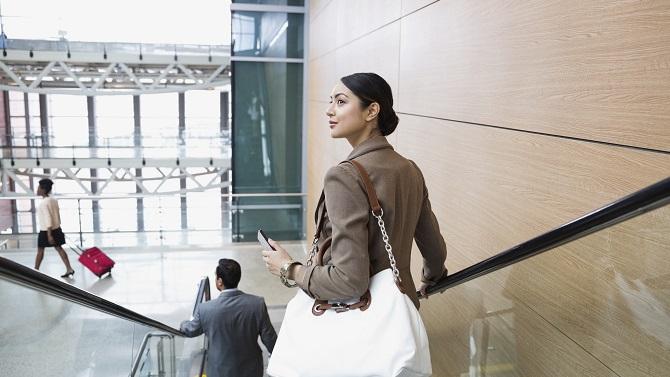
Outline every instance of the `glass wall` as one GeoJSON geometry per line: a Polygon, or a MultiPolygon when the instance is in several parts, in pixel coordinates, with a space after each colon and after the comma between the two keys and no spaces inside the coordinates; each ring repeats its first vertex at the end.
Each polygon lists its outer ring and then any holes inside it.
{"type": "MultiPolygon", "coordinates": [[[[232,229],[234,241],[255,241],[257,229],[262,228],[275,240],[304,239],[303,213],[304,209],[302,196],[281,195],[302,193],[303,93],[303,59],[304,9],[287,11],[277,8],[259,6],[257,11],[236,10],[233,3],[232,10],[232,36],[234,45],[232,62],[233,108],[232,141],[233,149],[233,194],[265,193],[269,196],[239,197],[234,199],[232,208],[233,220],[232,229]]],[[[254,3],[268,5],[305,5],[284,2],[263,1],[254,3]]]]}
{"type": "MultiPolygon", "coordinates": [[[[289,63],[233,62],[234,75],[233,154],[233,179],[234,193],[267,193],[272,194],[301,192],[302,164],[301,148],[302,136],[302,64],[289,63]]],[[[263,228],[275,239],[302,239],[302,197],[270,197],[236,198],[233,214],[233,231],[240,241],[254,239],[257,228],[263,228]]]]}
{"type": "Polygon", "coordinates": [[[86,96],[58,95],[55,94],[47,96],[48,101],[49,119],[49,145],[54,146],[66,147],[73,146],[89,146],[89,140],[88,114],[87,105],[87,100],[86,96]]]}
{"type": "Polygon", "coordinates": [[[241,11],[233,13],[232,20],[233,56],[250,56],[296,58],[303,58],[303,30],[304,16],[300,14],[269,12],[245,12],[241,11]]]}
{"type": "MultiPolygon", "coordinates": [[[[15,192],[20,195],[30,193],[23,187],[36,187],[40,179],[55,174],[54,194],[59,197],[63,230],[68,233],[78,232],[81,224],[82,232],[117,232],[199,230],[218,230],[230,228],[228,201],[220,196],[228,190],[217,187],[201,190],[210,184],[230,181],[228,172],[218,176],[218,171],[205,163],[200,167],[184,167],[181,176],[171,168],[143,168],[140,162],[131,172],[118,171],[114,164],[93,169],[70,164],[73,158],[78,162],[90,157],[107,158],[170,158],[231,158],[229,139],[228,120],[221,121],[222,113],[228,118],[228,88],[184,92],[184,107],[180,115],[179,93],[143,95],[136,99],[130,95],[94,97],[94,106],[89,107],[86,96],[68,95],[44,95],[41,108],[39,95],[8,91],[10,125],[1,151],[4,158],[64,158],[65,167],[81,181],[71,179],[58,169],[33,168],[28,170],[15,171],[15,192]],[[146,190],[172,193],[139,200],[134,196],[139,190],[130,174],[139,176],[146,190]],[[114,195],[114,199],[88,200],[88,190],[96,191],[93,181],[97,181],[97,189],[104,188],[103,196],[114,195]],[[179,190],[184,188],[197,191],[180,195],[179,190]],[[184,120],[182,133],[179,129],[180,116],[184,120]],[[94,127],[89,127],[89,116],[94,118],[94,127]],[[47,133],[43,133],[42,128],[45,123],[47,133]],[[136,113],[138,103],[140,112],[136,113]]],[[[35,209],[40,200],[29,199],[7,200],[7,216],[13,229],[2,232],[31,233],[38,232],[35,209]]]]}
{"type": "Polygon", "coordinates": [[[108,146],[112,147],[121,146],[130,146],[134,145],[134,129],[133,96],[100,96],[96,98],[96,144],[100,146],[108,146]]]}

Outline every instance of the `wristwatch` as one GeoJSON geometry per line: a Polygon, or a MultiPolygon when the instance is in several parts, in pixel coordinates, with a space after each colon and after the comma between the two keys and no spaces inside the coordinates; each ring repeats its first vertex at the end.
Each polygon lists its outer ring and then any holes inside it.
{"type": "Polygon", "coordinates": [[[291,288],[297,286],[297,283],[293,282],[290,282],[288,276],[288,272],[291,266],[295,264],[301,264],[300,262],[294,261],[290,261],[286,263],[280,268],[280,279],[283,284],[287,287],[291,288]]]}

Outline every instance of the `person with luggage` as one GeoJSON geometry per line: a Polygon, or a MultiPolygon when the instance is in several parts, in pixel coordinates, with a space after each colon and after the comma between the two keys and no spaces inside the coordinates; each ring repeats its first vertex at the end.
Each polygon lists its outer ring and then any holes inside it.
{"type": "Polygon", "coordinates": [[[216,268],[216,287],[221,293],[218,298],[203,302],[198,306],[193,320],[181,322],[180,329],[188,338],[198,336],[204,332],[209,341],[207,354],[206,375],[210,377],[228,376],[245,377],[263,377],[263,362],[261,350],[258,343],[259,335],[268,352],[272,353],[277,337],[275,330],[271,323],[264,298],[245,293],[237,288],[239,282],[241,278],[241,269],[239,263],[231,259],[220,259],[216,268]]]}
{"type": "Polygon", "coordinates": [[[75,272],[70,264],[68,256],[62,246],[65,242],[65,236],[60,227],[61,223],[60,219],[59,206],[57,200],[50,195],[54,182],[50,179],[46,178],[39,181],[37,193],[43,198],[39,205],[37,210],[40,229],[38,237],[38,247],[35,262],[35,269],[39,270],[42,261],[44,256],[44,251],[46,247],[54,247],[62,260],[66,268],[66,273],[60,276],[63,278],[70,278],[75,272]]]}

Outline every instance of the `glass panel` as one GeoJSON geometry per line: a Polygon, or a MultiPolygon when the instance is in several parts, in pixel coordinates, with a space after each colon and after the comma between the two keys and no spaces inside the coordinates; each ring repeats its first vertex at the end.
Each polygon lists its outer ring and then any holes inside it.
{"type": "Polygon", "coordinates": [[[31,200],[27,199],[23,199],[19,200],[16,200],[16,207],[17,211],[30,211],[31,209],[31,200]]]}
{"type": "Polygon", "coordinates": [[[52,94],[47,96],[48,101],[49,115],[54,117],[67,116],[74,116],[87,117],[88,113],[87,106],[87,100],[85,96],[73,95],[64,95],[52,94]]]}
{"type": "MultiPolygon", "coordinates": [[[[145,229],[150,231],[163,230],[161,231],[181,229],[181,203],[180,198],[177,194],[176,196],[162,196],[151,198],[144,198],[144,221],[145,229]]],[[[175,182],[177,187],[178,190],[178,182],[175,182]]]]}
{"type": "Polygon", "coordinates": [[[11,117],[12,116],[21,116],[25,115],[25,106],[22,96],[20,100],[10,100],[9,104],[10,108],[9,108],[11,117]]]}
{"type": "MultiPolygon", "coordinates": [[[[451,289],[422,302],[421,311],[429,336],[434,375],[439,376],[608,376],[665,376],[670,366],[670,293],[668,282],[670,267],[667,252],[670,248],[670,205],[651,212],[451,289]]],[[[465,260],[460,251],[452,249],[448,261],[465,260]]],[[[416,264],[414,270],[417,277],[422,266],[416,264]]]]}
{"type": "Polygon", "coordinates": [[[111,199],[107,200],[99,200],[100,216],[101,232],[135,231],[137,230],[137,203],[136,199],[111,199]]]}
{"type": "MultiPolygon", "coordinates": [[[[40,116],[40,109],[39,102],[35,96],[35,100],[30,99],[29,104],[29,111],[31,116],[38,117],[40,116]]],[[[31,97],[33,94],[31,92],[31,97]]],[[[35,93],[34,95],[37,96],[35,93]]]]}
{"type": "Polygon", "coordinates": [[[221,196],[219,190],[210,190],[203,192],[192,192],[187,194],[188,228],[195,230],[213,230],[222,228],[221,196]]]}
{"type": "Polygon", "coordinates": [[[303,14],[272,12],[251,12],[233,11],[232,17],[233,56],[252,56],[298,58],[303,58],[303,23],[304,18],[303,14]]]}
{"type": "MultiPolygon", "coordinates": [[[[97,143],[100,146],[130,146],[134,145],[134,138],[133,96],[100,96],[96,98],[96,120],[97,134],[98,138],[97,143]]],[[[117,157],[114,154],[110,157],[117,157]]]]}
{"type": "Polygon", "coordinates": [[[82,232],[93,232],[93,223],[92,200],[82,200],[58,198],[61,218],[61,227],[65,233],[78,233],[81,227],[82,232]]]}
{"type": "MultiPolygon", "coordinates": [[[[234,105],[233,142],[233,193],[295,193],[301,191],[302,107],[302,64],[243,62],[233,62],[234,105]]],[[[234,236],[238,240],[255,240],[255,231],[259,228],[269,229],[276,228],[278,232],[272,235],[277,239],[302,239],[302,217],[294,218],[294,213],[302,211],[289,206],[301,205],[302,198],[239,198],[234,204],[247,207],[243,211],[234,212],[233,229],[239,233],[234,236]],[[258,205],[266,206],[266,209],[251,209],[258,205]]]]}
{"type": "MultiPolygon", "coordinates": [[[[185,93],[185,108],[186,126],[187,134],[196,140],[189,140],[189,142],[199,140],[196,138],[213,137],[220,136],[220,115],[221,111],[220,104],[220,92],[212,90],[194,90],[185,93]]],[[[211,142],[210,140],[204,139],[204,141],[211,142]]]]}
{"type": "Polygon", "coordinates": [[[15,91],[8,91],[10,101],[23,101],[24,97],[24,93],[23,92],[15,91]]]}
{"type": "Polygon", "coordinates": [[[55,146],[70,146],[74,145],[81,146],[89,146],[89,136],[88,121],[87,117],[54,117],[56,116],[50,118],[49,130],[51,135],[50,143],[55,146]]]}
{"type": "Polygon", "coordinates": [[[2,360],[2,375],[11,376],[35,376],[47,374],[51,376],[117,376],[128,375],[134,357],[144,336],[151,329],[43,293],[0,280],[0,302],[4,303],[5,309],[0,311],[0,333],[3,339],[0,343],[0,360],[2,360]]]}
{"type": "MultiPolygon", "coordinates": [[[[19,212],[18,214],[17,212],[18,222],[18,228],[19,232],[24,233],[34,233],[35,231],[33,228],[32,217],[32,213],[28,212],[19,212]]],[[[37,223],[36,226],[38,226],[37,223]]]]}

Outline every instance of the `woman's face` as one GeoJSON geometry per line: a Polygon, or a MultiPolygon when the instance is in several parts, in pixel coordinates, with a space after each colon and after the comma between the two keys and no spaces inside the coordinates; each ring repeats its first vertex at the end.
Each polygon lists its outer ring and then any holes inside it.
{"type": "Polygon", "coordinates": [[[368,132],[368,121],[365,117],[369,115],[367,110],[363,108],[359,98],[340,81],[332,91],[330,97],[330,103],[326,111],[329,121],[329,125],[332,138],[346,138],[350,141],[360,139],[360,136],[368,132]]]}

